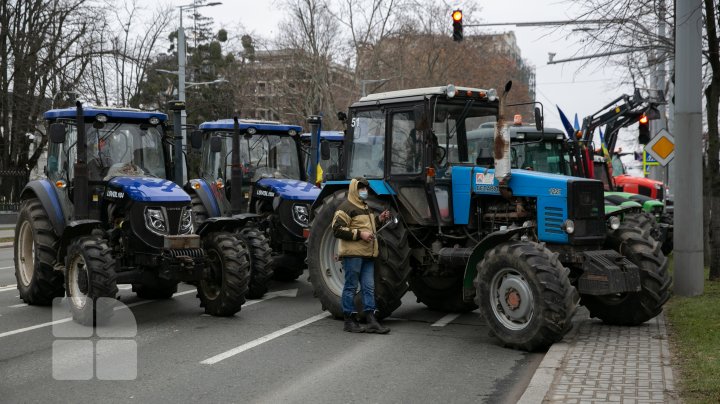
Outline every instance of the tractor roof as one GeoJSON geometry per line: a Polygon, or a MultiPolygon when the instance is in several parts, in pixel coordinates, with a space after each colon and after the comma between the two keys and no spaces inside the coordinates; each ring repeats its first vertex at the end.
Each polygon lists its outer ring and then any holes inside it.
{"type": "MultiPolygon", "coordinates": [[[[129,108],[95,107],[91,106],[83,109],[83,117],[93,117],[100,115],[104,115],[111,119],[127,119],[146,120],[154,117],[164,122],[168,118],[166,114],[156,111],[145,111],[137,109],[129,108]]],[[[48,120],[52,120],[65,118],[72,119],[76,117],[76,108],[72,107],[71,108],[55,109],[50,110],[44,113],[44,119],[48,120]]]]}
{"type": "MultiPolygon", "coordinates": [[[[241,119],[240,118],[239,123],[240,130],[244,131],[250,128],[254,128],[259,133],[285,134],[289,134],[289,131],[293,130],[298,133],[303,130],[301,126],[284,124],[274,121],[253,120],[241,119]]],[[[234,130],[234,119],[223,119],[221,120],[211,121],[200,124],[199,129],[204,130],[217,130],[230,131],[234,130]]]]}
{"type": "Polygon", "coordinates": [[[465,87],[456,87],[452,85],[448,85],[446,86],[428,87],[393,91],[371,94],[361,98],[358,102],[376,101],[399,98],[403,98],[419,96],[446,95],[454,90],[454,95],[465,95],[469,91],[473,93],[475,97],[480,93],[486,93],[490,101],[493,101],[496,97],[496,91],[493,89],[484,89],[465,87]]]}
{"type": "MultiPolygon", "coordinates": [[[[565,132],[554,128],[544,128],[544,131],[538,131],[535,126],[524,126],[508,125],[508,129],[512,140],[564,140],[566,137],[565,132]]],[[[467,131],[468,139],[481,138],[490,138],[494,137],[495,127],[495,123],[483,123],[478,129],[467,131]]]]}
{"type": "MultiPolygon", "coordinates": [[[[344,132],[340,131],[321,131],[320,135],[322,140],[323,139],[330,141],[344,141],[344,132]]],[[[300,135],[302,140],[309,140],[312,134],[308,133],[304,133],[300,135]]]]}

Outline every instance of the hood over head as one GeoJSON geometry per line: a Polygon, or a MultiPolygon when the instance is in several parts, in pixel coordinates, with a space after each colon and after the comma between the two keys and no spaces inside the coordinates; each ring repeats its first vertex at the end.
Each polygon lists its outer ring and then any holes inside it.
{"type": "Polygon", "coordinates": [[[365,202],[359,198],[358,185],[361,183],[365,185],[369,190],[369,184],[367,180],[361,176],[357,178],[353,178],[350,183],[349,188],[348,196],[348,200],[355,205],[362,208],[365,208],[365,202]]]}

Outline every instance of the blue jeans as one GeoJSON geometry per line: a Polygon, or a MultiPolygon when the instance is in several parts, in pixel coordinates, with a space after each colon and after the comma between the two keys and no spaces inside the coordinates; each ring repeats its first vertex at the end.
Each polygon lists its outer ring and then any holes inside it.
{"type": "Polygon", "coordinates": [[[374,263],[372,258],[343,258],[343,266],[345,278],[344,286],[341,299],[342,307],[344,314],[349,314],[356,312],[354,301],[354,297],[357,290],[358,282],[360,282],[364,312],[376,310],[374,295],[374,263]]]}

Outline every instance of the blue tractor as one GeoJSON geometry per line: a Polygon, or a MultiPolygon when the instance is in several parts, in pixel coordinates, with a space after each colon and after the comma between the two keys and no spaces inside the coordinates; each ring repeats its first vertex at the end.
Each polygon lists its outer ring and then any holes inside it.
{"type": "Polygon", "coordinates": [[[206,313],[217,316],[231,316],[241,309],[248,288],[249,260],[246,245],[231,232],[233,228],[244,225],[241,220],[210,220],[195,229],[190,196],[171,180],[174,164],[183,164],[171,159],[172,139],[166,132],[167,116],[163,113],[111,108],[85,108],[78,102],[76,108],[50,110],[43,115],[49,125],[47,178],[29,182],[21,194],[22,203],[15,234],[15,269],[20,296],[27,304],[50,305],[54,298],[66,296],[74,319],[83,324],[100,323],[112,315],[111,301],[116,298],[119,284],[130,284],[140,298],[170,298],[177,290],[178,282],[197,284],[198,296],[206,313]]]}
{"type": "MultiPolygon", "coordinates": [[[[571,320],[579,299],[595,316],[610,324],[637,325],[658,315],[669,296],[667,262],[657,242],[642,240],[640,232],[624,231],[620,237],[611,237],[621,224],[616,216],[605,218],[602,183],[595,180],[511,168],[510,137],[505,124],[505,99],[512,86],[509,82],[500,96],[495,90],[449,86],[404,90],[369,95],[350,106],[349,115],[338,114],[347,124],[341,174],[326,181],[313,207],[307,259],[311,283],[324,309],[341,318],[340,298],[344,278],[331,225],[336,208],[347,198],[349,178],[366,177],[372,190],[369,205],[378,211],[389,209],[397,219],[394,224],[377,232],[381,252],[375,263],[375,294],[380,316],[387,316],[400,306],[402,297],[410,287],[419,300],[434,309],[461,312],[479,308],[491,331],[507,346],[531,351],[542,349],[561,339],[571,327],[571,320]],[[493,144],[478,151],[468,147],[468,132],[487,126],[496,127],[493,144]]],[[[542,112],[536,107],[536,125],[542,129],[542,112]]]]}
{"type": "Polygon", "coordinates": [[[301,127],[268,121],[240,120],[236,118],[203,123],[193,135],[193,147],[202,147],[202,166],[199,178],[191,180],[187,188],[191,194],[196,217],[200,222],[206,218],[227,217],[240,214],[253,217],[261,231],[242,234],[254,248],[251,254],[253,260],[250,285],[250,295],[257,298],[263,295],[271,278],[280,281],[291,281],[297,279],[305,269],[305,241],[302,230],[309,225],[309,206],[319,194],[319,188],[305,181],[307,176],[303,169],[304,153],[300,143],[301,127]]]}

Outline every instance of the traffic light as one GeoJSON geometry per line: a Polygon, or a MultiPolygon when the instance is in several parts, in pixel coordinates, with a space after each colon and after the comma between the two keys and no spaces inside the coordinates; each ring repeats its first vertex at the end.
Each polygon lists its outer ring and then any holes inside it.
{"type": "Polygon", "coordinates": [[[453,28],[453,40],[458,42],[463,40],[463,28],[462,21],[463,17],[462,10],[458,9],[452,12],[453,28]]]}
{"type": "Polygon", "coordinates": [[[648,144],[650,141],[650,136],[649,119],[647,115],[643,114],[640,118],[638,122],[639,122],[639,139],[638,137],[639,144],[648,144]]]}

